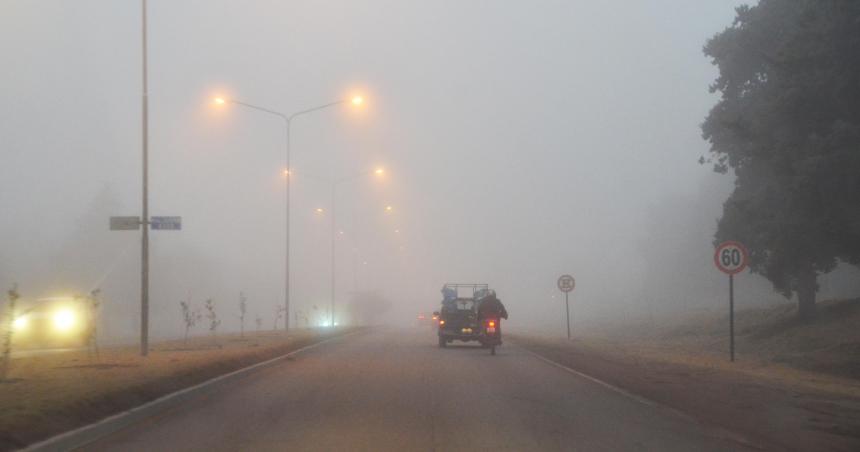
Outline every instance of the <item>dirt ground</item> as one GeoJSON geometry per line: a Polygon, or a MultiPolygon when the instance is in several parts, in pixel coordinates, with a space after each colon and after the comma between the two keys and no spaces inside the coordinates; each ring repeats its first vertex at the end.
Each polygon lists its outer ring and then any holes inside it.
{"type": "Polygon", "coordinates": [[[821,303],[815,323],[797,322],[792,305],[741,312],[737,314],[737,355],[734,364],[728,360],[727,318],[709,316],[685,320],[671,327],[657,330],[632,326],[611,334],[578,336],[571,341],[534,335],[509,335],[514,343],[576,370],[600,379],[635,394],[676,409],[706,424],[721,427],[740,434],[767,450],[860,450],[860,317],[860,299],[821,303]]]}
{"type": "Polygon", "coordinates": [[[84,350],[13,358],[9,378],[0,384],[0,450],[19,448],[62,432],[90,423],[155,399],[161,396],[206,380],[280,355],[346,331],[339,330],[295,330],[286,334],[282,332],[247,333],[243,339],[237,335],[190,338],[187,343],[181,340],[156,343],[147,358],[139,356],[137,347],[116,347],[103,349],[97,358],[84,350]]]}

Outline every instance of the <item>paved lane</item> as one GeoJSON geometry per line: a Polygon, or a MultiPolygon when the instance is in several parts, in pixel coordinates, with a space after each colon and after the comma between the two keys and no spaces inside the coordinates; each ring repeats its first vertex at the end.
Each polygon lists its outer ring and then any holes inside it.
{"type": "Polygon", "coordinates": [[[242,450],[557,450],[743,450],[742,446],[667,410],[642,403],[546,363],[513,345],[502,347],[497,356],[490,356],[488,351],[471,347],[437,348],[435,338],[429,331],[383,329],[336,340],[229,384],[176,409],[116,433],[85,449],[90,450],[199,450],[203,451],[242,450]]]}

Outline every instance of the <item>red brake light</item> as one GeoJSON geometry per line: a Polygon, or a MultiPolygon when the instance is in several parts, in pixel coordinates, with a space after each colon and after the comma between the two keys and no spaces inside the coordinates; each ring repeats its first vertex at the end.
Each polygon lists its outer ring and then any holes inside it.
{"type": "Polygon", "coordinates": [[[493,320],[489,321],[489,325],[490,327],[494,327],[495,325],[495,321],[491,321],[493,320]]]}

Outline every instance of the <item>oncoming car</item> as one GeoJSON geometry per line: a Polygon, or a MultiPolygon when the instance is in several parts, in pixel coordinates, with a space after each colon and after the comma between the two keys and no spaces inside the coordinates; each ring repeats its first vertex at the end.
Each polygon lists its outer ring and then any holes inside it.
{"type": "Polygon", "coordinates": [[[86,299],[77,297],[54,297],[40,299],[33,301],[21,300],[15,310],[15,317],[12,324],[13,332],[13,340],[16,346],[25,348],[82,346],[86,344],[94,325],[94,320],[90,312],[86,299]]]}

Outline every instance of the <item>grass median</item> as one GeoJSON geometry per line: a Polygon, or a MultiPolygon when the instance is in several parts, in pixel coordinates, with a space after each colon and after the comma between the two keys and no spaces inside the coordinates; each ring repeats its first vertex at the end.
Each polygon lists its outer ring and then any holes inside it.
{"type": "Polygon", "coordinates": [[[154,344],[148,357],[141,357],[136,346],[104,348],[96,357],[85,350],[24,356],[12,359],[12,368],[7,380],[0,382],[0,450],[20,448],[46,438],[96,421],[215,377],[276,357],[310,344],[347,333],[350,329],[339,328],[332,330],[296,330],[288,332],[267,332],[211,337],[195,337],[188,340],[166,341],[154,344]]]}

